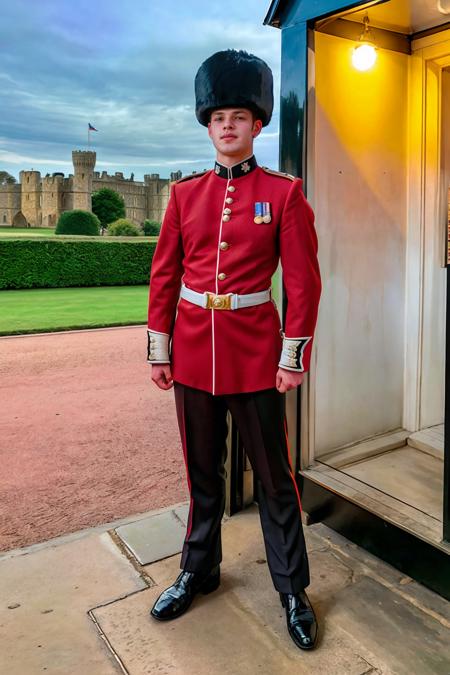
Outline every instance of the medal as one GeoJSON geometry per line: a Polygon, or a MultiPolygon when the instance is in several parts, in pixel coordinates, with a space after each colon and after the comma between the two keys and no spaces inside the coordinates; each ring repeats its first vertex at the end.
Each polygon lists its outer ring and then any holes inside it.
{"type": "Polygon", "coordinates": [[[270,202],[255,202],[254,209],[254,221],[256,224],[269,223],[271,222],[271,215],[270,202]]]}
{"type": "Polygon", "coordinates": [[[257,224],[261,224],[263,221],[263,203],[261,202],[255,202],[254,209],[255,216],[254,217],[254,222],[257,224]]]}
{"type": "Polygon", "coordinates": [[[254,209],[254,221],[256,224],[267,223],[271,223],[270,202],[255,202],[254,209]]]}
{"type": "Polygon", "coordinates": [[[263,222],[265,223],[269,223],[271,222],[270,203],[268,202],[263,202],[263,222]]]}

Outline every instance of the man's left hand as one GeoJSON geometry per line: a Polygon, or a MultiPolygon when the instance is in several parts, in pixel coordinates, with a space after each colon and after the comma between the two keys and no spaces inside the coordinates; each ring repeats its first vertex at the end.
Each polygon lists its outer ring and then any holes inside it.
{"type": "Polygon", "coordinates": [[[281,368],[279,368],[276,375],[276,386],[277,390],[281,393],[285,393],[287,391],[295,388],[302,383],[305,373],[292,371],[281,368]]]}

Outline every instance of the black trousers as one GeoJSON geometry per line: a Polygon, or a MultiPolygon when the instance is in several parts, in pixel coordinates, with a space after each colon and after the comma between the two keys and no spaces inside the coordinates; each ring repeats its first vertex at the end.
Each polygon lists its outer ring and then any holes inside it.
{"type": "Polygon", "coordinates": [[[217,395],[174,382],[174,389],[177,417],[185,460],[190,496],[190,507],[186,533],[179,567],[189,571],[207,571],[222,560],[221,523],[225,505],[225,484],[226,472],[224,466],[227,454],[226,438],[228,433],[227,414],[229,410],[241,436],[245,450],[256,476],[257,494],[261,524],[269,569],[276,590],[286,593],[295,593],[309,585],[309,566],[301,518],[301,502],[289,459],[285,410],[285,395],[274,388],[248,393],[217,395]]]}

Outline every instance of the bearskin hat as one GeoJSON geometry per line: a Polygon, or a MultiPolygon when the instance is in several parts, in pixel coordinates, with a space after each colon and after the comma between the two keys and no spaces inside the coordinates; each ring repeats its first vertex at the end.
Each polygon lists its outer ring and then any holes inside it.
{"type": "Polygon", "coordinates": [[[196,118],[203,125],[207,127],[212,109],[227,107],[241,107],[253,110],[262,121],[263,126],[267,126],[271,119],[273,108],[273,78],[271,69],[261,58],[242,50],[230,49],[216,52],[202,63],[195,77],[196,118]]]}

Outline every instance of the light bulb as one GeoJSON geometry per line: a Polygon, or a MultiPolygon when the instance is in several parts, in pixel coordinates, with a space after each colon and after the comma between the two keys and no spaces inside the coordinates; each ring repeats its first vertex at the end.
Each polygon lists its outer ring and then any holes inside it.
{"type": "Polygon", "coordinates": [[[366,71],[370,69],[374,64],[377,57],[376,50],[373,44],[366,42],[362,42],[353,49],[352,56],[352,61],[353,65],[357,70],[362,71],[366,71]]]}

